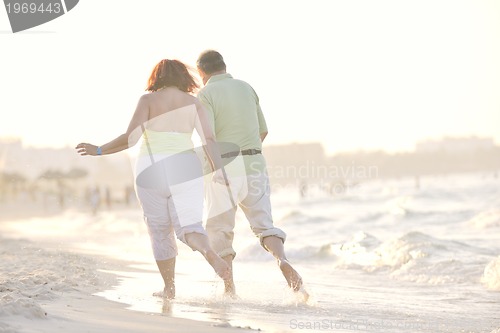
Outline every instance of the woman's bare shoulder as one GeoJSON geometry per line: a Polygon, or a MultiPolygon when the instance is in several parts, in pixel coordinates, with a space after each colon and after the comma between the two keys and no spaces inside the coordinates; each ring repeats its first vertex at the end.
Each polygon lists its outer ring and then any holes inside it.
{"type": "Polygon", "coordinates": [[[184,97],[183,95],[183,102],[185,103],[181,103],[187,106],[191,106],[194,105],[198,110],[201,106],[201,104],[198,98],[188,93],[185,93],[184,97]]]}
{"type": "Polygon", "coordinates": [[[185,98],[187,102],[194,104],[198,103],[198,101],[197,97],[188,93],[185,93],[185,98]]]}
{"type": "Polygon", "coordinates": [[[139,102],[142,103],[149,103],[151,100],[151,98],[154,93],[155,92],[150,92],[152,93],[148,93],[142,94],[139,98],[139,102]]]}

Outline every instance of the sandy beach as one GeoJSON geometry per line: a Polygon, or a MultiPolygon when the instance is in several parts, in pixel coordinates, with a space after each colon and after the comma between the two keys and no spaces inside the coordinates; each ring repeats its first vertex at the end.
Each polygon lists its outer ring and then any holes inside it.
{"type": "Polygon", "coordinates": [[[127,310],[125,304],[110,301],[95,294],[118,284],[118,279],[116,275],[102,272],[103,269],[126,269],[127,264],[123,262],[111,261],[107,258],[85,255],[58,250],[58,245],[46,243],[42,247],[38,244],[25,240],[19,239],[0,238],[0,333],[57,332],[180,332],[239,332],[243,331],[223,323],[212,323],[171,317],[157,313],[151,313],[127,310]]]}

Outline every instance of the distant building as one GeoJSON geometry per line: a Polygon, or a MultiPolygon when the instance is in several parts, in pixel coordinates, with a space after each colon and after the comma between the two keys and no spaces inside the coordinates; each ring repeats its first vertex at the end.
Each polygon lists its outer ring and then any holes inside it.
{"type": "Polygon", "coordinates": [[[292,144],[274,145],[266,145],[263,149],[266,160],[269,164],[284,165],[302,164],[308,160],[317,163],[324,163],[325,159],[325,154],[323,146],[319,143],[290,143],[292,144]]]}
{"type": "Polygon", "coordinates": [[[494,149],[496,147],[492,138],[483,138],[472,136],[470,137],[447,137],[437,140],[428,140],[417,143],[416,148],[416,153],[433,153],[437,152],[458,153],[473,153],[477,151],[482,151],[494,149]]]}
{"type": "Polygon", "coordinates": [[[88,183],[93,185],[98,184],[120,188],[131,183],[133,178],[130,160],[127,155],[121,153],[97,158],[87,157],[83,157],[77,154],[75,149],[70,147],[58,148],[40,148],[24,146],[21,139],[13,138],[0,138],[0,173],[14,173],[22,175],[29,181],[37,180],[45,171],[58,171],[66,173],[73,169],[82,169],[88,172],[86,179],[88,183]]]}
{"type": "Polygon", "coordinates": [[[20,151],[22,148],[22,143],[20,139],[16,138],[0,138],[0,172],[5,170],[7,166],[7,157],[11,155],[11,152],[20,151]]]}
{"type": "Polygon", "coordinates": [[[292,143],[281,145],[266,145],[263,149],[268,168],[268,172],[273,184],[297,184],[306,181],[318,181],[327,177],[328,171],[326,168],[326,156],[323,146],[319,143],[292,143]]]}

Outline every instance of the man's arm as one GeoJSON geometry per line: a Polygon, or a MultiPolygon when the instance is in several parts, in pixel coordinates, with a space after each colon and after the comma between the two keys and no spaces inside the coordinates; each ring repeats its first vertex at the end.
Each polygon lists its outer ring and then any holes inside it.
{"type": "Polygon", "coordinates": [[[268,133],[268,130],[266,121],[259,103],[258,102],[258,96],[257,98],[257,113],[259,125],[259,129],[260,137],[261,141],[263,142],[266,137],[268,133]]]}

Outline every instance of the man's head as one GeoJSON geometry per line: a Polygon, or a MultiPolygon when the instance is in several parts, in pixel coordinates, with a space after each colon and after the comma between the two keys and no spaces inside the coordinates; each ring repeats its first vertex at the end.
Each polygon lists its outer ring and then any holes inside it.
{"type": "Polygon", "coordinates": [[[214,50],[208,50],[203,52],[202,52],[198,58],[197,63],[197,69],[205,84],[212,75],[217,74],[225,73],[226,69],[226,65],[221,54],[214,50]]]}

